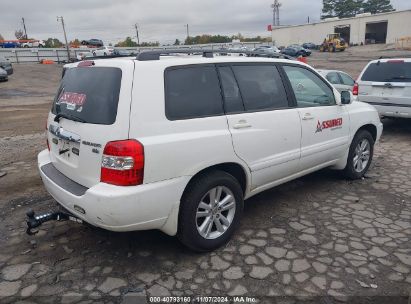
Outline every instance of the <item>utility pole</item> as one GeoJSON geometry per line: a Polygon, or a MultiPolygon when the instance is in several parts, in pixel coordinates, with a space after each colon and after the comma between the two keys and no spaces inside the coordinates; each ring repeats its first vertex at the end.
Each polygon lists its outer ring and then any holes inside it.
{"type": "Polygon", "coordinates": [[[63,16],[57,16],[57,22],[61,21],[63,29],[65,41],[67,53],[68,61],[70,61],[70,52],[68,43],[67,38],[65,27],[64,19],[63,16]]]}
{"type": "Polygon", "coordinates": [[[27,41],[28,38],[26,28],[25,21],[24,17],[22,17],[22,21],[25,34],[25,38],[27,41]]]}
{"type": "Polygon", "coordinates": [[[139,47],[140,44],[139,35],[138,24],[137,23],[133,26],[135,26],[136,33],[137,43],[139,47]]]}
{"type": "Polygon", "coordinates": [[[186,24],[185,27],[186,27],[187,41],[188,43],[189,40],[189,36],[190,38],[189,33],[189,24],[186,24]]]}
{"type": "Polygon", "coordinates": [[[270,5],[273,10],[273,27],[275,26],[279,26],[280,24],[279,9],[281,6],[281,2],[280,4],[279,0],[274,0],[274,3],[270,5]]]}

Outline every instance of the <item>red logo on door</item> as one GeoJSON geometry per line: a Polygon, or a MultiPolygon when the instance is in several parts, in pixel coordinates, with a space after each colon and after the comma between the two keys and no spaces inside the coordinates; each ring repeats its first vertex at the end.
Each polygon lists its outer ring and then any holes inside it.
{"type": "Polygon", "coordinates": [[[336,118],[338,119],[333,119],[321,122],[320,123],[319,119],[316,127],[316,131],[315,133],[321,132],[325,129],[329,129],[333,130],[341,127],[343,123],[343,119],[341,118],[336,118]]]}

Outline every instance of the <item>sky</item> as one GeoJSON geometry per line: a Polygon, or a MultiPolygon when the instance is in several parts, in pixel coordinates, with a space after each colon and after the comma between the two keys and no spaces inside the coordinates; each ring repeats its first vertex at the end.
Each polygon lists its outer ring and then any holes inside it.
{"type": "MultiPolygon", "coordinates": [[[[38,39],[57,38],[63,42],[64,38],[61,23],[57,22],[57,16],[64,16],[68,40],[97,38],[102,40],[106,43],[115,43],[129,36],[135,39],[136,35],[134,24],[138,23],[140,42],[158,41],[163,44],[172,43],[178,38],[182,41],[186,38],[186,29],[185,24],[189,24],[190,37],[201,34],[213,34],[230,35],[241,33],[247,37],[259,35],[264,36],[271,36],[266,30],[268,24],[272,23],[272,11],[270,7],[273,0],[129,0],[30,0],[0,0],[0,33],[7,39],[15,39],[14,30],[23,28],[21,17],[25,18],[28,37],[38,39]]],[[[280,25],[302,24],[306,22],[309,15],[311,22],[319,21],[322,7],[322,0],[279,0],[283,3],[280,12],[280,25]]],[[[411,0],[390,0],[396,10],[411,9],[411,0]]]]}

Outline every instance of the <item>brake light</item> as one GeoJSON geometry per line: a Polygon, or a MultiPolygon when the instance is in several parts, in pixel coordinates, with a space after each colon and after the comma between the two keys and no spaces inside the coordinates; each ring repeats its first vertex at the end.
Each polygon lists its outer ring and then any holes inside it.
{"type": "Polygon", "coordinates": [[[94,66],[95,64],[95,62],[91,60],[84,60],[86,61],[81,61],[78,65],[78,67],[85,67],[94,66]]]}
{"type": "Polygon", "coordinates": [[[352,90],[353,95],[358,96],[359,92],[359,87],[358,83],[355,83],[352,90]]]}
{"type": "Polygon", "coordinates": [[[404,63],[404,60],[388,60],[387,63],[404,63]]]}
{"type": "Polygon", "coordinates": [[[144,175],[144,146],[136,140],[123,140],[119,141],[115,141],[107,143],[104,149],[101,167],[101,182],[121,186],[130,186],[142,184],[144,175]]]}

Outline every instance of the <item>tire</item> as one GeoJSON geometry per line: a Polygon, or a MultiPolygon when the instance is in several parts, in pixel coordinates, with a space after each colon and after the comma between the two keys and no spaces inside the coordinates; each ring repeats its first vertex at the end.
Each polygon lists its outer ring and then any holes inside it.
{"type": "Polygon", "coordinates": [[[369,168],[373,158],[374,144],[374,140],[372,136],[369,131],[363,130],[359,130],[355,136],[350,146],[349,153],[346,166],[344,170],[345,176],[350,179],[354,180],[362,178],[369,168]],[[363,151],[360,147],[364,141],[368,143],[368,159],[366,163],[362,160],[356,161],[355,159],[360,155],[367,155],[366,151],[363,151]]]}
{"type": "Polygon", "coordinates": [[[201,175],[190,183],[183,196],[181,202],[179,216],[179,223],[177,236],[184,245],[194,251],[203,252],[211,251],[220,247],[228,242],[233,234],[239,223],[243,212],[243,192],[238,180],[228,173],[221,171],[212,171],[201,175]],[[218,211],[217,207],[210,209],[212,192],[213,189],[216,190],[214,197],[219,196],[219,202],[223,202],[229,195],[235,200],[230,199],[222,205],[230,209],[218,211]],[[217,227],[217,221],[220,225],[220,232],[217,227]],[[230,223],[228,225],[224,224],[226,220],[230,223]],[[203,204],[207,209],[199,205],[203,204]],[[210,229],[206,228],[211,225],[210,229]],[[203,231],[202,235],[199,230],[203,231]]]}

